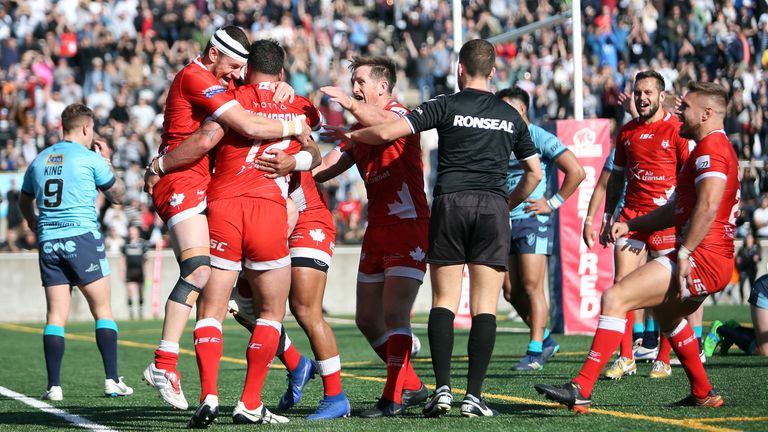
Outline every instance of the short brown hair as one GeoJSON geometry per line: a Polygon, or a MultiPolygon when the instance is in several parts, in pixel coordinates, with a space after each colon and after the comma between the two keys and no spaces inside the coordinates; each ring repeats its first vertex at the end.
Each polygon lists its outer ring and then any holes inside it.
{"type": "Polygon", "coordinates": [[[459,61],[468,75],[472,77],[485,77],[489,76],[495,64],[496,55],[494,46],[490,43],[481,39],[475,39],[467,42],[462,46],[459,55],[459,61]]]}
{"type": "Polygon", "coordinates": [[[388,58],[381,56],[357,56],[352,59],[349,69],[352,73],[358,68],[366,66],[371,66],[370,76],[378,81],[385,80],[389,83],[388,88],[388,92],[392,93],[396,80],[396,67],[393,61],[388,58]]]}
{"type": "Polygon", "coordinates": [[[63,111],[61,115],[61,120],[63,132],[66,133],[70,132],[83,125],[83,122],[87,119],[93,121],[94,117],[93,111],[85,105],[80,103],[75,103],[67,106],[63,111]]]}
{"type": "Polygon", "coordinates": [[[652,79],[656,80],[657,86],[659,92],[665,92],[665,83],[664,79],[661,74],[653,70],[647,70],[637,73],[635,77],[635,83],[645,79],[652,79]]]}
{"type": "Polygon", "coordinates": [[[729,99],[728,94],[724,87],[717,83],[711,82],[697,82],[695,81],[688,84],[689,93],[702,93],[714,99],[719,104],[723,110],[727,107],[729,99]]]}

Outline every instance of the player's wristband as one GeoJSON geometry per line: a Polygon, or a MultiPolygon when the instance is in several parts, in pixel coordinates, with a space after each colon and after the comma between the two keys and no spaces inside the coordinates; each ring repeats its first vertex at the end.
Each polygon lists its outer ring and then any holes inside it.
{"type": "Polygon", "coordinates": [[[166,173],[163,165],[164,155],[161,155],[161,156],[157,158],[158,171],[158,175],[162,176],[163,175],[166,173]]]}
{"type": "Polygon", "coordinates": [[[304,122],[303,117],[298,117],[291,120],[281,120],[283,131],[283,136],[286,137],[297,135],[302,133],[303,129],[304,122]]]}
{"type": "Polygon", "coordinates": [[[677,255],[678,259],[688,259],[691,255],[694,252],[683,245],[682,244],[678,250],[677,255]]]}
{"type": "Polygon", "coordinates": [[[558,194],[560,193],[557,193],[545,202],[549,205],[548,206],[553,210],[557,210],[564,202],[564,199],[558,194]]]}
{"type": "Polygon", "coordinates": [[[344,153],[344,150],[341,145],[336,145],[338,146],[335,146],[333,150],[334,150],[341,154],[342,153],[344,153]]]}
{"type": "Polygon", "coordinates": [[[311,168],[313,156],[307,151],[302,150],[297,153],[294,157],[295,161],[295,166],[294,171],[309,171],[311,168]]]}
{"type": "Polygon", "coordinates": [[[158,174],[157,163],[156,158],[154,158],[147,167],[147,168],[152,175],[160,175],[158,174]]]}

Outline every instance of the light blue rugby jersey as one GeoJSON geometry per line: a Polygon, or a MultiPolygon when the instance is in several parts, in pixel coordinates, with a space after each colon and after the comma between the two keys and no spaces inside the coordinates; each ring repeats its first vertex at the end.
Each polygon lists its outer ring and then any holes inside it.
{"type": "MultiPolygon", "coordinates": [[[[542,172],[543,176],[540,182],[529,196],[528,199],[539,199],[545,196],[547,188],[547,175],[548,171],[557,157],[567,150],[567,149],[556,136],[533,124],[529,124],[529,131],[540,158],[542,172]]],[[[508,167],[507,182],[510,193],[515,188],[520,181],[524,172],[518,160],[514,158],[510,158],[508,167]]],[[[510,212],[510,219],[521,219],[535,216],[533,213],[527,213],[523,211],[524,207],[529,203],[523,202],[510,212]]]]}
{"type": "Polygon", "coordinates": [[[97,189],[105,190],[112,186],[116,180],[109,166],[99,153],[89,150],[79,143],[68,141],[61,141],[42,151],[27,169],[22,186],[22,192],[36,198],[39,213],[38,232],[39,241],[43,241],[81,235],[90,232],[99,233],[99,225],[95,205],[95,200],[98,194],[97,189]]]}
{"type": "MultiPolygon", "coordinates": [[[[617,220],[623,208],[625,200],[625,196],[627,188],[627,184],[626,181],[615,210],[614,215],[615,220],[617,220]]],[[[610,153],[604,164],[603,170],[609,173],[613,171],[614,166],[615,148],[613,148],[610,153]]]]}

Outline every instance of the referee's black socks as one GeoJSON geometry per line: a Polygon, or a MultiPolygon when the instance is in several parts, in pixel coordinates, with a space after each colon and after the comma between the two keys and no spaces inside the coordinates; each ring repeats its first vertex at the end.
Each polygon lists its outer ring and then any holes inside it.
{"type": "Polygon", "coordinates": [[[472,326],[470,332],[467,349],[469,357],[467,393],[479,398],[481,395],[483,382],[485,378],[495,343],[496,333],[496,315],[486,313],[477,315],[472,318],[472,326]]]}
{"type": "Polygon", "coordinates": [[[432,359],[432,363],[436,381],[436,389],[445,386],[450,387],[451,358],[452,354],[454,338],[454,330],[453,325],[455,314],[448,309],[438,307],[431,309],[428,322],[428,332],[429,342],[432,359]]]}

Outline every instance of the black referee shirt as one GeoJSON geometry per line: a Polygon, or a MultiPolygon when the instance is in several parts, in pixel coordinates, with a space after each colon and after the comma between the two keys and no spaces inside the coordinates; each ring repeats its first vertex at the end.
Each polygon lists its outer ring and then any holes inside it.
{"type": "Polygon", "coordinates": [[[507,185],[507,168],[512,152],[519,161],[538,155],[526,125],[517,111],[492,93],[471,88],[449,95],[441,95],[422,104],[404,117],[414,133],[436,128],[439,136],[438,147],[438,175],[434,191],[434,196],[468,190],[488,191],[508,198],[510,192],[507,185]]]}

